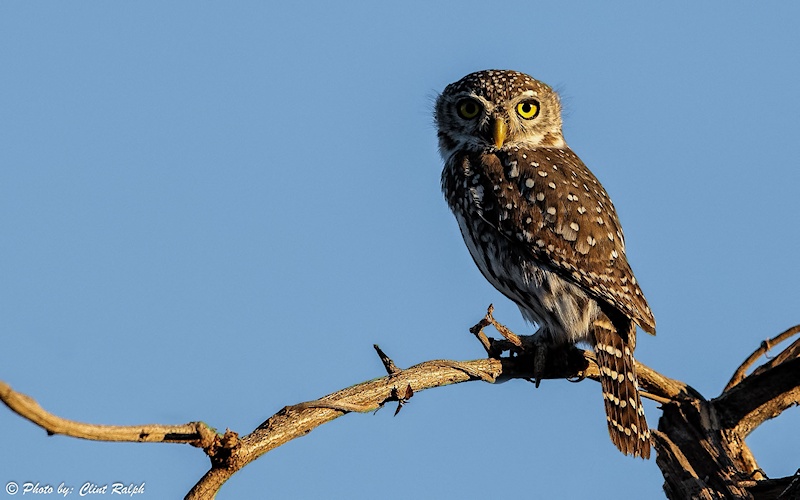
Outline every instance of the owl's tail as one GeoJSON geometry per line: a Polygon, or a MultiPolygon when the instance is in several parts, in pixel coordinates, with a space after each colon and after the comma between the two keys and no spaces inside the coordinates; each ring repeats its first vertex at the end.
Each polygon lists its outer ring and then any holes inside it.
{"type": "Polygon", "coordinates": [[[635,346],[635,325],[631,320],[620,321],[626,330],[619,332],[607,318],[602,315],[594,324],[594,346],[599,370],[604,402],[610,436],[613,443],[623,454],[648,459],[650,455],[650,435],[637,387],[633,350],[635,346]]]}

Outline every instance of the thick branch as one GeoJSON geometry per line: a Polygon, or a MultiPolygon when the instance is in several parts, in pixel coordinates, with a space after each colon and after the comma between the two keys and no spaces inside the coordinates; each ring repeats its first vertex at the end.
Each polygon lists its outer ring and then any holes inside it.
{"type": "Polygon", "coordinates": [[[759,348],[744,361],[734,374],[722,395],[708,402],[699,395],[693,399],[677,400],[664,405],[658,431],[654,433],[658,464],[666,481],[664,489],[670,499],[697,498],[792,498],[790,493],[780,493],[793,486],[790,481],[767,479],[758,466],[755,458],[745,442],[745,437],[765,420],[776,416],[789,407],[800,404],[800,340],[796,342],[768,362],[745,375],[756,361],[778,343],[800,332],[800,327],[794,327],[773,338],[763,342],[759,348]]]}
{"type": "Polygon", "coordinates": [[[789,407],[800,405],[800,358],[785,362],[762,373],[750,375],[738,384],[713,401],[715,407],[721,419],[721,427],[729,429],[734,429],[742,436],[746,436],[766,420],[775,417],[789,407]]]}

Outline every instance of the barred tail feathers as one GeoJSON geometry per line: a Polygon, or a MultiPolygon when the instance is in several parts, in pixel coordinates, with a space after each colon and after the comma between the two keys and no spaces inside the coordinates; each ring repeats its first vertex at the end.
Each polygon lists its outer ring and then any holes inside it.
{"type": "Polygon", "coordinates": [[[650,435],[637,387],[633,349],[635,345],[635,324],[628,320],[626,327],[628,331],[618,333],[610,321],[603,317],[594,324],[595,349],[610,437],[615,446],[624,454],[648,459],[650,455],[650,435]]]}

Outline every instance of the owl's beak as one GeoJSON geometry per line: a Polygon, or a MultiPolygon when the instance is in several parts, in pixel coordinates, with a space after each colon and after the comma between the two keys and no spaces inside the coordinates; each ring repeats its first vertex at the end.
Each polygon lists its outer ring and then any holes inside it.
{"type": "Polygon", "coordinates": [[[494,143],[497,148],[501,148],[505,141],[507,134],[507,125],[503,119],[495,119],[492,126],[492,131],[494,143]]]}

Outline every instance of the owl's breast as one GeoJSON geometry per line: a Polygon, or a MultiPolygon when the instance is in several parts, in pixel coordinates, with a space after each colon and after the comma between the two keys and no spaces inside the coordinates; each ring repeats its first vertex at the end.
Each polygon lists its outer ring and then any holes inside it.
{"type": "Polygon", "coordinates": [[[474,152],[454,155],[446,165],[443,174],[443,187],[450,206],[459,221],[462,234],[477,265],[492,284],[518,303],[519,294],[513,289],[514,285],[548,281],[541,276],[557,276],[571,292],[579,291],[622,312],[648,331],[654,330],[652,314],[626,260],[623,235],[613,204],[599,182],[571,150],[552,148],[511,149],[494,152],[474,152]]]}

